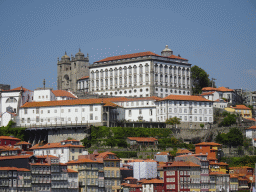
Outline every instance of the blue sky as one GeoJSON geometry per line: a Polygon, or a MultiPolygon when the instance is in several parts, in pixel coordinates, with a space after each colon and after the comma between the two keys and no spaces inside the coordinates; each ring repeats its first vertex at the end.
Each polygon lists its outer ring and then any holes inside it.
{"type": "Polygon", "coordinates": [[[46,78],[46,86],[56,89],[57,67],[57,57],[62,57],[66,50],[68,55],[75,55],[80,47],[84,54],[89,53],[90,63],[109,56],[133,53],[145,51],[150,51],[160,54],[167,44],[173,51],[175,55],[179,54],[188,60],[193,65],[197,65],[204,69],[210,76],[216,78],[216,85],[234,88],[240,88],[256,91],[256,18],[256,1],[250,0],[222,0],[218,1],[196,0],[131,0],[127,1],[119,0],[107,0],[89,1],[83,0],[41,1],[21,0],[17,1],[7,0],[0,0],[0,84],[10,84],[12,88],[22,86],[32,90],[42,86],[43,79],[46,78]]]}

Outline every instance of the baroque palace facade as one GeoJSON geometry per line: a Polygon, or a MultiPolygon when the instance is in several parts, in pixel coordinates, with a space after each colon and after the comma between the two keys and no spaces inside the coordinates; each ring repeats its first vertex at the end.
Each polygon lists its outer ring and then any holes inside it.
{"type": "Polygon", "coordinates": [[[84,54],[80,52],[76,54],[75,58],[71,56],[71,59],[65,54],[58,63],[58,89],[70,90],[76,93],[81,92],[85,92],[93,94],[115,96],[147,97],[156,96],[163,98],[171,94],[178,95],[190,95],[191,91],[191,80],[190,76],[191,64],[188,63],[188,60],[181,57],[173,55],[173,51],[166,45],[165,49],[161,52],[161,56],[152,52],[143,52],[131,54],[109,57],[95,62],[91,65],[89,65],[89,58],[84,56],[84,54]]]}

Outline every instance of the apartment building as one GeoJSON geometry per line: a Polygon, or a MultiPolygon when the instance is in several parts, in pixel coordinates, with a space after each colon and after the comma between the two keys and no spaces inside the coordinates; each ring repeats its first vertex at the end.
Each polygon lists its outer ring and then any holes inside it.
{"type": "Polygon", "coordinates": [[[200,165],[187,161],[188,162],[180,161],[175,161],[170,165],[168,165],[164,167],[164,185],[165,189],[164,189],[166,192],[171,191],[175,192],[182,191],[200,191],[200,173],[201,175],[200,165]]]}
{"type": "Polygon", "coordinates": [[[214,192],[225,191],[229,191],[230,182],[229,175],[229,174],[222,172],[211,172],[210,175],[210,187],[209,191],[214,192]]]}
{"type": "Polygon", "coordinates": [[[195,153],[198,154],[206,154],[207,156],[207,158],[217,158],[217,154],[216,152],[221,149],[221,144],[216,143],[212,142],[201,142],[203,143],[199,143],[195,145],[195,153]]]}
{"type": "Polygon", "coordinates": [[[89,192],[94,191],[101,192],[105,191],[104,182],[104,169],[103,162],[80,157],[82,158],[80,158],[76,160],[70,161],[67,163],[68,167],[68,169],[79,172],[78,173],[79,185],[80,192],[89,192]]]}
{"type": "Polygon", "coordinates": [[[88,153],[84,146],[80,145],[78,140],[65,140],[58,143],[48,143],[44,145],[41,146],[38,144],[31,147],[31,150],[33,150],[34,155],[50,155],[55,156],[60,158],[60,163],[66,163],[69,161],[78,159],[78,156],[81,155],[87,155],[88,153]]]}
{"type": "Polygon", "coordinates": [[[31,174],[29,169],[12,167],[0,167],[0,191],[3,192],[30,192],[32,191],[31,184],[31,174]]]}

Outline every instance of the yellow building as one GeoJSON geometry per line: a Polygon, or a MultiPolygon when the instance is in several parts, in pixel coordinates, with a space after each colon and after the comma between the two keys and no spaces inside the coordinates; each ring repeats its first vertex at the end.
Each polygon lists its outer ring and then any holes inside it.
{"type": "Polygon", "coordinates": [[[247,107],[244,105],[237,105],[234,107],[229,107],[225,108],[225,110],[232,113],[236,113],[240,115],[241,117],[246,118],[252,118],[252,110],[248,107],[247,107]]]}
{"type": "Polygon", "coordinates": [[[102,192],[105,191],[104,185],[104,181],[103,162],[98,161],[85,158],[80,158],[77,160],[71,161],[67,163],[68,165],[68,169],[75,170],[73,171],[78,171],[79,183],[79,191],[81,192],[94,191],[102,192]]]}
{"type": "Polygon", "coordinates": [[[238,184],[239,186],[238,180],[238,176],[234,174],[230,174],[230,190],[231,192],[234,191],[238,191],[238,184]]]}
{"type": "Polygon", "coordinates": [[[105,191],[113,191],[117,192],[117,190],[121,189],[121,180],[120,165],[120,161],[121,161],[116,155],[116,154],[109,152],[103,152],[105,153],[100,153],[97,157],[96,155],[96,160],[100,161],[104,163],[104,168],[105,186],[105,191]]]}

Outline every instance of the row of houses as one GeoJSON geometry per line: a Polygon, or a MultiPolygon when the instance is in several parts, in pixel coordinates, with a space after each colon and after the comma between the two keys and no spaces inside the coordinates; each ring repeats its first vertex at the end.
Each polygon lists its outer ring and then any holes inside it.
{"type": "MultiPolygon", "coordinates": [[[[0,191],[23,191],[80,191],[84,192],[91,191],[130,191],[158,192],[167,191],[235,191],[252,189],[254,169],[250,167],[230,167],[226,162],[219,162],[218,155],[221,150],[221,145],[213,142],[206,142],[195,144],[195,153],[186,149],[179,149],[174,157],[168,152],[160,152],[155,154],[154,159],[120,159],[115,153],[109,152],[98,153],[97,150],[89,154],[85,148],[81,146],[79,141],[71,139],[62,141],[58,143],[39,144],[32,146],[28,143],[12,137],[2,136],[0,139],[1,143],[0,150],[0,191]],[[16,153],[12,153],[15,149],[16,153]],[[8,151],[10,153],[2,153],[8,151]]],[[[132,142],[157,143],[157,139],[147,138],[127,138],[132,142]]]]}

